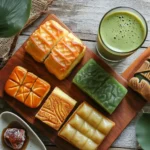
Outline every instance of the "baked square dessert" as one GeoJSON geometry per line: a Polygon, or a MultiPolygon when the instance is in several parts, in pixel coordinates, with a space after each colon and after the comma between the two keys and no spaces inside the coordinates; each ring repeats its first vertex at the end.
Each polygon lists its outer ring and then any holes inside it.
{"type": "Polygon", "coordinates": [[[41,109],[39,111],[36,115],[36,117],[44,123],[53,128],[56,130],[58,130],[65,120],[74,107],[76,103],[77,102],[62,91],[57,87],[56,87],[48,98],[45,102],[41,109]]]}
{"type": "Polygon", "coordinates": [[[128,83],[131,88],[135,91],[139,93],[144,99],[150,102],[150,58],[149,56],[145,62],[144,60],[144,62],[140,68],[135,72],[134,77],[131,78],[128,83]]]}
{"type": "Polygon", "coordinates": [[[73,80],[73,83],[77,85],[80,89],[86,93],[96,102],[105,109],[108,113],[112,114],[122,100],[126,94],[127,93],[127,89],[121,84],[113,77],[97,64],[95,60],[91,59],[79,70],[79,71],[76,75],[73,80]]]}
{"type": "Polygon", "coordinates": [[[62,80],[67,77],[75,66],[77,65],[84,55],[86,47],[84,46],[80,40],[71,33],[70,34],[59,41],[56,46],[52,49],[52,51],[48,57],[46,59],[44,63],[49,72],[53,74],[60,80],[62,80]]]}
{"type": "Polygon", "coordinates": [[[68,31],[65,29],[63,27],[53,20],[49,20],[51,21],[48,21],[42,25],[41,25],[39,29],[38,29],[32,34],[27,42],[26,47],[25,47],[27,52],[37,61],[39,62],[43,62],[47,56],[48,56],[51,51],[51,50],[57,43],[61,38],[68,34],[68,31]]]}
{"type": "Polygon", "coordinates": [[[12,72],[7,81],[5,85],[5,90],[7,94],[15,98],[19,101],[23,103],[27,106],[33,108],[34,108],[38,107],[41,103],[43,99],[49,91],[50,89],[50,84],[40,78],[37,77],[37,76],[30,72],[26,72],[28,71],[22,67],[18,66],[12,71],[12,72]]]}
{"type": "Polygon", "coordinates": [[[27,70],[25,68],[18,66],[16,66],[13,70],[9,77],[9,78],[6,83],[5,86],[5,90],[7,94],[13,97],[15,97],[19,89],[19,88],[23,81],[27,73],[27,70]]]}
{"type": "Polygon", "coordinates": [[[104,139],[109,133],[115,124],[115,123],[104,116],[99,112],[95,109],[85,102],[83,102],[77,109],[69,119],[64,125],[58,133],[60,137],[61,137],[78,148],[84,150],[95,150],[101,144],[104,139]]]}

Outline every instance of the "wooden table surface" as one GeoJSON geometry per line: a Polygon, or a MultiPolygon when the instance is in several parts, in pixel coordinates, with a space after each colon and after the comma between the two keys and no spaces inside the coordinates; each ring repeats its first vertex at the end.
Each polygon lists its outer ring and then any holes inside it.
{"type": "MultiPolygon", "coordinates": [[[[51,7],[49,7],[49,13],[53,13],[65,23],[85,44],[88,47],[94,52],[96,53],[95,44],[96,46],[96,39],[99,22],[104,14],[109,10],[112,8],[120,6],[126,6],[134,8],[143,14],[147,21],[150,30],[150,0],[54,0],[54,1],[51,7]]],[[[139,115],[128,125],[128,126],[113,144],[110,149],[111,150],[117,150],[138,149],[138,145],[136,140],[135,131],[135,123],[139,115]]],[[[143,52],[149,45],[150,47],[150,36],[149,33],[147,39],[141,48],[131,56],[119,63],[109,63],[114,69],[114,70],[120,74],[143,52]]],[[[17,50],[35,29],[45,17],[45,15],[40,18],[31,26],[24,31],[20,36],[17,43],[15,50],[17,50]]],[[[59,149],[44,136],[40,133],[36,129],[32,127],[34,129],[46,146],[48,150],[57,150],[59,149]]],[[[7,110],[13,111],[4,101],[0,100],[0,112],[7,110]]],[[[150,107],[150,105],[147,104],[143,109],[143,111],[148,111],[150,107]]]]}

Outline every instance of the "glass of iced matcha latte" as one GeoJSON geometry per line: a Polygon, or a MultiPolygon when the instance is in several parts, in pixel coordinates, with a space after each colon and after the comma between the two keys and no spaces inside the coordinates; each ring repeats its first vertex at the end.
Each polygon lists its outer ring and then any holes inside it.
{"type": "Polygon", "coordinates": [[[109,61],[117,62],[125,58],[130,55],[134,52],[142,45],[145,40],[147,36],[148,30],[147,24],[143,16],[137,11],[131,8],[125,7],[118,7],[111,10],[104,15],[100,23],[98,31],[97,44],[97,50],[100,55],[100,56],[109,61]]]}

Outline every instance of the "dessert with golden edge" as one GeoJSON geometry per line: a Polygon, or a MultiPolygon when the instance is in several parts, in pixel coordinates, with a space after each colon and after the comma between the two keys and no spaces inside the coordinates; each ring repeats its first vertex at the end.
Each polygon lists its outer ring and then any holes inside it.
{"type": "Polygon", "coordinates": [[[65,120],[74,107],[76,103],[77,102],[62,91],[57,87],[56,87],[46,101],[42,107],[36,115],[36,117],[44,123],[53,128],[56,130],[58,130],[65,120]]]}
{"type": "Polygon", "coordinates": [[[59,132],[59,136],[61,137],[75,146],[80,149],[87,150],[93,150],[97,149],[104,139],[109,133],[115,124],[115,123],[110,120],[104,116],[99,112],[95,109],[85,102],[83,102],[77,109],[74,113],[65,124],[61,129],[59,132]]]}
{"type": "Polygon", "coordinates": [[[68,34],[68,31],[66,30],[62,27],[56,22],[52,20],[51,20],[49,21],[48,21],[42,25],[41,25],[39,29],[36,30],[30,37],[28,41],[26,46],[26,50],[35,60],[39,62],[43,62],[47,56],[48,56],[51,51],[51,50],[57,43],[62,37],[68,34]]]}
{"type": "Polygon", "coordinates": [[[57,45],[53,48],[51,53],[45,61],[44,63],[47,69],[59,79],[61,80],[68,76],[71,71],[75,66],[82,58],[84,56],[85,48],[85,47],[79,39],[75,37],[71,32],[68,36],[64,37],[63,39],[59,41],[57,45]]]}
{"type": "Polygon", "coordinates": [[[85,53],[86,47],[82,44],[81,40],[76,37],[71,33],[70,33],[60,25],[56,22],[52,20],[50,20],[45,23],[31,35],[26,45],[26,50],[35,60],[39,62],[43,62],[50,73],[54,74],[59,80],[62,80],[67,77],[72,70],[79,62],[81,60],[85,53]]]}
{"type": "Polygon", "coordinates": [[[15,98],[19,101],[23,103],[27,106],[33,108],[35,108],[39,106],[46,95],[49,92],[50,88],[50,84],[33,74],[29,72],[24,68],[20,66],[16,66],[18,67],[15,67],[5,85],[5,92],[9,95],[15,98]]]}
{"type": "Polygon", "coordinates": [[[142,96],[146,99],[144,100],[150,101],[150,57],[147,58],[147,59],[142,65],[136,72],[134,75],[134,77],[132,77],[129,81],[129,85],[133,90],[137,92],[142,96]]]}

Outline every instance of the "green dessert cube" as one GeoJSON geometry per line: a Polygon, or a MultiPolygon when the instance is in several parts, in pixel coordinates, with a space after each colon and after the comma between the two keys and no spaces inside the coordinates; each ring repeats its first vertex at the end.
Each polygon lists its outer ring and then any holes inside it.
{"type": "Polygon", "coordinates": [[[102,68],[92,59],[90,59],[80,70],[76,75],[73,80],[73,83],[77,85],[80,89],[86,93],[100,105],[109,113],[112,114],[112,113],[116,108],[127,93],[127,89],[122,85],[108,73],[102,68]]]}

